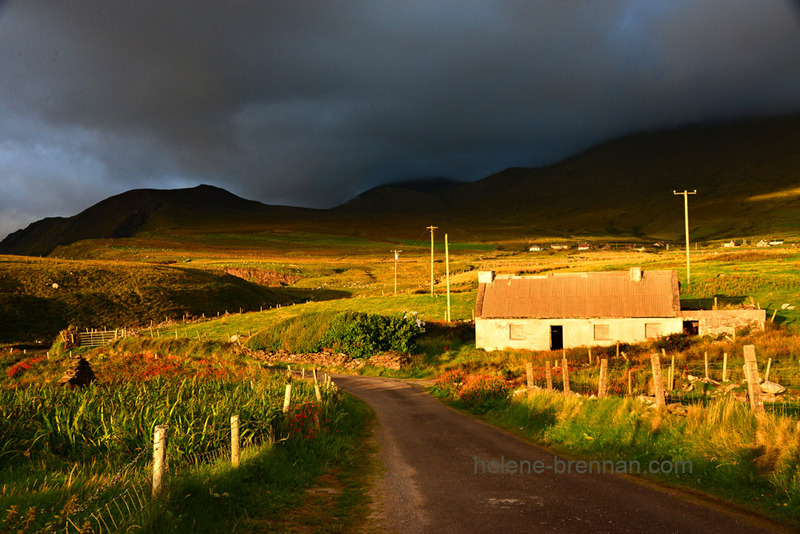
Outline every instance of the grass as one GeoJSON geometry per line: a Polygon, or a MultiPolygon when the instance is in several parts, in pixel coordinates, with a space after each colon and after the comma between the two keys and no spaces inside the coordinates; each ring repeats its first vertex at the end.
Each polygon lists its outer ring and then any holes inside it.
{"type": "Polygon", "coordinates": [[[220,310],[243,308],[247,310],[304,300],[303,292],[263,287],[226,274],[182,267],[161,265],[145,265],[100,261],[76,261],[4,256],[0,256],[0,341],[30,341],[38,339],[53,339],[60,330],[70,326],[93,328],[132,326],[178,318],[187,315],[213,314],[220,310]]]}
{"type": "MultiPolygon", "coordinates": [[[[64,356],[41,360],[19,376],[4,377],[0,397],[0,527],[26,532],[67,523],[119,526],[125,521],[146,531],[217,532],[240,520],[243,515],[273,521],[303,500],[304,492],[321,474],[331,470],[346,470],[363,460],[361,446],[371,414],[363,404],[332,389],[323,388],[323,404],[315,404],[313,386],[297,381],[293,390],[294,408],[285,416],[281,411],[286,376],[273,374],[227,347],[213,343],[193,346],[218,354],[157,352],[178,344],[152,341],[153,351],[131,353],[124,342],[106,349],[83,351],[100,380],[83,389],[64,389],[51,385],[66,363],[64,356]],[[171,428],[167,452],[170,468],[169,499],[150,503],[147,469],[155,424],[168,424],[171,428]],[[241,415],[241,440],[246,450],[241,469],[231,469],[227,460],[230,414],[241,415]],[[319,419],[319,428],[310,423],[319,419]]],[[[362,511],[352,494],[363,490],[363,472],[353,481],[341,475],[342,484],[353,486],[341,496],[342,526],[362,520],[362,511]]]]}

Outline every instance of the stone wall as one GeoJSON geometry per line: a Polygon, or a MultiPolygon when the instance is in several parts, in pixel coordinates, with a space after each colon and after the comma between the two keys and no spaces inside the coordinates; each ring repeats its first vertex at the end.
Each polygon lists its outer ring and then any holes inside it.
{"type": "Polygon", "coordinates": [[[754,309],[744,309],[740,310],[685,310],[680,313],[684,321],[697,321],[699,326],[699,335],[706,335],[715,336],[725,334],[731,335],[734,328],[738,329],[745,328],[754,328],[763,329],[766,319],[766,311],[754,309]]]}

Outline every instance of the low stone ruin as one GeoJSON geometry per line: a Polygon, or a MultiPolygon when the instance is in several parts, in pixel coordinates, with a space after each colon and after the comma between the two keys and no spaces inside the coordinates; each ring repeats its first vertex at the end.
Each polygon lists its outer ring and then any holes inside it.
{"type": "Polygon", "coordinates": [[[252,351],[249,355],[268,363],[286,363],[322,367],[332,367],[353,370],[360,369],[367,365],[395,370],[399,370],[409,363],[408,356],[392,353],[377,354],[368,359],[352,358],[347,354],[326,350],[315,353],[293,353],[283,350],[278,351],[252,351]]]}
{"type": "Polygon", "coordinates": [[[88,361],[85,358],[81,357],[73,360],[65,374],[57,383],[59,386],[80,387],[85,387],[97,379],[88,361]]]}

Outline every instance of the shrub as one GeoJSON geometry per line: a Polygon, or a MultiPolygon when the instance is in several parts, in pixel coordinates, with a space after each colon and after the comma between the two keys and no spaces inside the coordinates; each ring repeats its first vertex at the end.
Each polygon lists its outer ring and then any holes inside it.
{"type": "Polygon", "coordinates": [[[321,313],[302,314],[288,319],[259,332],[247,345],[254,350],[277,350],[282,349],[292,352],[317,352],[326,346],[357,358],[367,358],[377,353],[384,352],[410,353],[414,348],[414,340],[424,332],[424,323],[418,319],[415,313],[404,313],[400,315],[387,316],[358,312],[325,312],[321,313]]]}
{"type": "Polygon", "coordinates": [[[414,340],[424,332],[424,323],[418,319],[415,313],[405,313],[401,315],[387,316],[358,312],[347,312],[336,315],[322,340],[323,344],[356,358],[367,358],[377,353],[388,351],[402,353],[410,353],[414,347],[414,340]]]}
{"type": "Polygon", "coordinates": [[[506,383],[501,377],[493,375],[472,375],[467,377],[458,393],[458,400],[477,412],[485,412],[499,401],[503,401],[508,397],[509,389],[506,383]]]}
{"type": "Polygon", "coordinates": [[[692,336],[684,333],[674,333],[667,336],[665,336],[653,341],[653,347],[659,350],[663,349],[669,352],[683,352],[692,346],[692,336]]]}
{"type": "Polygon", "coordinates": [[[456,398],[468,375],[464,371],[457,369],[441,374],[436,381],[432,391],[435,395],[443,397],[456,398]]]}

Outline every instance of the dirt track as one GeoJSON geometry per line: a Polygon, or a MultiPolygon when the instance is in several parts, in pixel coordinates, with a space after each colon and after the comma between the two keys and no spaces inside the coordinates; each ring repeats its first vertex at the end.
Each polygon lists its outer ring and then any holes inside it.
{"type": "Polygon", "coordinates": [[[600,474],[555,473],[556,460],[552,454],[500,430],[448,408],[429,396],[419,385],[404,381],[370,377],[336,376],[336,384],[370,404],[376,412],[380,424],[378,436],[385,471],[376,483],[374,493],[377,506],[375,529],[384,532],[406,533],[525,532],[593,533],[692,532],[705,533],[790,532],[758,518],[728,510],[721,506],[616,475],[600,474]],[[530,472],[512,474],[513,462],[522,460],[547,466],[541,474],[530,472]],[[504,474],[490,473],[492,460],[505,462],[504,474]]]}

